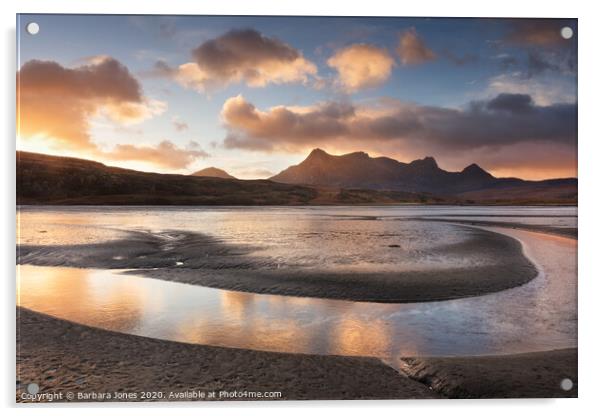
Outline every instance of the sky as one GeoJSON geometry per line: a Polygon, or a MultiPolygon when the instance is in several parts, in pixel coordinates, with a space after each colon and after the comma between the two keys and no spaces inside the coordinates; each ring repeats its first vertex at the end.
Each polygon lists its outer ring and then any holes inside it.
{"type": "Polygon", "coordinates": [[[405,162],[433,155],[442,169],[457,171],[474,162],[497,176],[512,176],[530,179],[577,177],[577,21],[569,19],[486,19],[203,16],[18,15],[18,73],[17,150],[85,158],[132,169],[170,173],[190,173],[209,166],[220,168],[241,179],[266,178],[302,161],[314,147],[336,155],[362,150],[373,156],[386,156],[405,162]],[[39,23],[40,31],[33,36],[25,30],[29,22],[39,23]],[[574,34],[569,40],[561,36],[561,28],[571,27],[574,34]]]}

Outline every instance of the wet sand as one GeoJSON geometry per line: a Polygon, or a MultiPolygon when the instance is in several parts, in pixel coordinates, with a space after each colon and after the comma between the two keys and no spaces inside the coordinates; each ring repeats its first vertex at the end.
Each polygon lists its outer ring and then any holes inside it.
{"type": "MultiPolygon", "coordinates": [[[[130,232],[129,237],[120,240],[96,244],[31,246],[23,245],[18,247],[17,264],[24,264],[109,269],[133,269],[132,273],[153,278],[222,289],[256,293],[362,301],[398,303],[446,300],[479,295],[500,291],[527,283],[537,275],[537,268],[524,256],[521,244],[513,238],[493,232],[476,228],[470,230],[470,238],[460,243],[452,244],[433,250],[433,254],[451,258],[466,258],[470,256],[479,260],[470,265],[445,269],[412,270],[371,272],[325,272],[316,268],[289,266],[282,269],[273,259],[261,256],[261,248],[233,245],[206,235],[180,232],[149,233],[145,232],[130,232]]],[[[381,250],[396,250],[395,246],[375,248],[381,250]]]]}
{"type": "Polygon", "coordinates": [[[402,368],[411,378],[430,387],[435,391],[447,397],[460,398],[547,398],[578,397],[577,369],[577,348],[509,355],[470,357],[439,357],[401,358],[402,368]],[[561,388],[561,381],[568,378],[574,384],[568,392],[561,388]]]}
{"type": "Polygon", "coordinates": [[[17,362],[17,402],[28,402],[20,397],[30,382],[40,384],[40,393],[78,393],[139,393],[145,391],[163,391],[167,400],[201,400],[197,398],[169,398],[169,392],[180,394],[187,391],[220,392],[281,392],[281,397],[257,398],[215,398],[206,400],[400,399],[536,397],[577,397],[577,350],[571,349],[498,356],[401,358],[403,374],[374,358],[329,356],[277,353],[179,343],[101,330],[57,319],[18,307],[17,362]],[[571,391],[565,392],[560,387],[560,381],[568,377],[575,383],[571,391]]]}
{"type": "MultiPolygon", "coordinates": [[[[281,397],[267,400],[348,399],[435,398],[440,397],[426,386],[403,375],[375,358],[309,355],[266,352],[171,342],[101,330],[57,319],[18,307],[19,320],[17,324],[17,401],[22,401],[21,396],[29,383],[36,382],[40,387],[40,393],[63,392],[63,397],[69,392],[95,392],[100,393],[158,391],[180,393],[188,391],[267,392],[281,392],[281,397]]],[[[237,400],[258,400],[242,397],[237,400]]]]}

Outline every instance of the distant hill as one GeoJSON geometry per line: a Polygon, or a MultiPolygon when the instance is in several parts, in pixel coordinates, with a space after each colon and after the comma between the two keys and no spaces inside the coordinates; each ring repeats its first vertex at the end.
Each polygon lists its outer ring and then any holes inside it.
{"type": "Polygon", "coordinates": [[[227,179],[236,179],[235,177],[229,174],[225,171],[221,169],[213,167],[209,167],[198,171],[191,174],[191,176],[208,177],[213,177],[227,179]]]}
{"type": "Polygon", "coordinates": [[[269,179],[282,183],[332,187],[412,192],[425,193],[447,197],[452,196],[464,200],[492,202],[510,201],[533,202],[542,201],[564,203],[577,202],[577,178],[537,181],[527,181],[516,178],[496,178],[474,163],[459,172],[449,172],[440,168],[434,158],[428,157],[408,163],[403,163],[387,157],[370,157],[367,153],[358,152],[337,156],[329,154],[320,149],[314,149],[304,161],[281,172],[269,179]]]}
{"type": "Polygon", "coordinates": [[[279,183],[267,180],[240,180],[201,176],[150,173],[107,166],[97,162],[81,159],[24,152],[17,152],[16,157],[17,204],[76,205],[279,205],[380,204],[413,203],[443,203],[443,199],[434,196],[404,192],[382,192],[370,190],[345,190],[330,188],[320,188],[279,183]]]}

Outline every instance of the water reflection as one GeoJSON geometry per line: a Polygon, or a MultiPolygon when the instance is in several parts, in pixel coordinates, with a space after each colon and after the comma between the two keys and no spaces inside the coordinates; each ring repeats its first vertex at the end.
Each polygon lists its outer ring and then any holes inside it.
{"type": "Polygon", "coordinates": [[[332,348],[343,355],[367,355],[362,353],[368,351],[391,351],[391,344],[393,337],[389,323],[383,319],[369,320],[355,318],[352,316],[347,316],[339,322],[332,330],[332,348]]]}
{"type": "Polygon", "coordinates": [[[18,266],[17,304],[32,304],[34,310],[39,310],[34,305],[42,305],[50,301],[53,310],[60,309],[60,317],[77,322],[84,316],[85,322],[89,325],[125,332],[135,331],[145,312],[153,314],[153,305],[150,301],[148,288],[128,279],[113,279],[108,286],[104,282],[105,272],[98,270],[71,268],[55,268],[51,267],[43,268],[43,272],[28,272],[29,266],[18,266]],[[96,308],[92,314],[90,308],[96,308]]]}
{"type": "Polygon", "coordinates": [[[545,272],[526,285],[490,295],[450,301],[413,304],[380,304],[255,294],[214,289],[144,278],[114,271],[28,266],[18,266],[19,283],[18,304],[31,309],[69,320],[102,328],[140,335],[186,342],[274,351],[373,356],[389,359],[401,355],[450,355],[495,354],[576,346],[576,242],[570,239],[516,230],[499,230],[520,239],[524,244],[528,254],[545,272]]]}

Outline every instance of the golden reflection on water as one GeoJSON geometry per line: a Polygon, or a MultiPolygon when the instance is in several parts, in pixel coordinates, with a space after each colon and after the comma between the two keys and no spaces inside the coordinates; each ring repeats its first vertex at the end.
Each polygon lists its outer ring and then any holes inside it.
{"type": "Polygon", "coordinates": [[[366,352],[373,351],[389,351],[391,342],[390,330],[385,323],[379,320],[375,320],[367,321],[347,318],[341,321],[333,330],[332,336],[333,338],[333,350],[340,351],[344,355],[370,355],[366,352]]]}
{"type": "Polygon", "coordinates": [[[266,307],[271,301],[263,299],[257,299],[255,294],[227,291],[219,291],[220,302],[218,307],[219,313],[208,315],[198,315],[193,319],[182,321],[174,333],[175,338],[184,342],[223,346],[236,346],[261,350],[295,352],[306,352],[312,333],[300,327],[292,315],[271,315],[266,307]]]}
{"type": "Polygon", "coordinates": [[[344,309],[351,309],[354,303],[281,296],[260,296],[248,293],[209,289],[123,275],[118,271],[20,265],[17,270],[19,278],[17,304],[41,312],[76,322],[108,329],[192,343],[225,346],[237,346],[261,350],[305,353],[316,348],[335,354],[369,356],[389,349],[391,344],[390,331],[385,322],[359,319],[351,313],[347,318],[327,323],[320,328],[304,325],[302,313],[307,308],[314,309],[309,323],[313,323],[314,316],[326,315],[334,308],[345,316],[344,309]],[[200,292],[200,298],[185,297],[184,294],[195,290],[200,292]],[[162,325],[160,318],[171,314],[176,316],[162,325]],[[145,333],[144,325],[150,325],[149,333],[145,333]],[[160,328],[152,327],[153,322],[159,322],[160,328]],[[179,299],[182,310],[175,308],[179,299]]]}
{"type": "Polygon", "coordinates": [[[43,267],[27,266],[19,265],[17,269],[18,282],[17,289],[17,305],[24,306],[33,310],[50,314],[61,318],[94,326],[105,327],[109,325],[111,329],[119,331],[129,331],[135,329],[144,311],[153,310],[153,298],[144,287],[140,287],[133,281],[128,279],[111,281],[109,285],[103,284],[104,272],[86,269],[54,267],[43,267]]]}
{"type": "Polygon", "coordinates": [[[135,276],[116,270],[101,270],[18,265],[18,305],[57,317],[105,329],[175,341],[284,352],[372,356],[389,359],[401,356],[426,355],[461,355],[507,353],[576,346],[576,242],[570,239],[514,230],[504,230],[525,243],[526,253],[544,268],[545,275],[525,285],[494,294],[451,301],[408,304],[382,304],[257,294],[214,289],[135,276]]]}
{"type": "Polygon", "coordinates": [[[250,315],[249,310],[253,302],[250,295],[241,292],[227,291],[222,292],[220,297],[221,303],[221,308],[224,313],[231,316],[233,319],[240,320],[250,315]]]}
{"type": "MultiPolygon", "coordinates": [[[[108,329],[186,342],[223,346],[233,346],[262,350],[306,353],[316,348],[335,354],[371,356],[391,348],[390,330],[383,321],[358,319],[352,312],[346,319],[335,319],[316,328],[314,320],[325,318],[335,310],[338,316],[353,308],[353,302],[332,301],[319,299],[264,295],[205,288],[131,276],[118,271],[20,265],[18,269],[19,287],[17,305],[76,322],[108,329]],[[198,291],[198,296],[189,296],[198,291]]],[[[388,305],[378,305],[384,309],[388,305]]]]}

